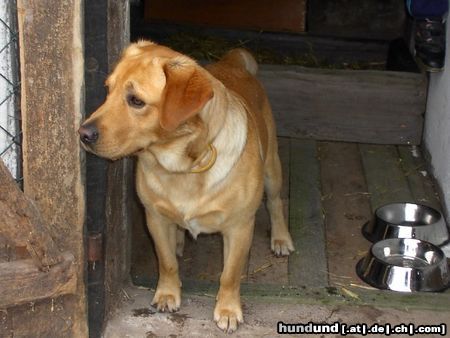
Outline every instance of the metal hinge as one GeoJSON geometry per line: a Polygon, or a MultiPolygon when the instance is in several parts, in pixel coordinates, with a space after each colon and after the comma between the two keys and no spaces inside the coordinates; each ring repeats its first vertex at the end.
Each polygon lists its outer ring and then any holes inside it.
{"type": "Polygon", "coordinates": [[[88,263],[95,263],[103,260],[103,233],[93,232],[88,234],[87,247],[87,257],[88,263]]]}

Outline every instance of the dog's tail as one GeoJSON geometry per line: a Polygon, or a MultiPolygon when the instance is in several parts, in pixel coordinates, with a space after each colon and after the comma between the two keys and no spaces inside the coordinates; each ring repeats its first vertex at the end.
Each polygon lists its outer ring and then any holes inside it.
{"type": "Polygon", "coordinates": [[[242,48],[237,48],[230,51],[224,56],[223,60],[234,65],[234,66],[241,67],[245,69],[253,75],[256,75],[258,70],[258,65],[255,59],[250,52],[242,48]]]}

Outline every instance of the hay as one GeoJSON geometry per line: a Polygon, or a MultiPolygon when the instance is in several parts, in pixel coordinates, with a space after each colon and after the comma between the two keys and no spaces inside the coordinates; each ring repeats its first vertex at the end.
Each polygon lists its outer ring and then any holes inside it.
{"type": "Polygon", "coordinates": [[[316,55],[313,49],[313,46],[309,46],[308,52],[300,54],[292,52],[283,51],[283,53],[277,52],[268,48],[262,48],[254,47],[258,45],[257,41],[251,40],[229,40],[218,37],[208,36],[198,36],[186,33],[178,33],[171,36],[162,42],[170,47],[197,60],[210,62],[218,60],[224,54],[231,49],[242,47],[250,50],[255,57],[258,63],[263,64],[295,65],[312,68],[362,70],[385,70],[385,62],[355,62],[349,63],[345,62],[339,63],[330,63],[316,55]]]}

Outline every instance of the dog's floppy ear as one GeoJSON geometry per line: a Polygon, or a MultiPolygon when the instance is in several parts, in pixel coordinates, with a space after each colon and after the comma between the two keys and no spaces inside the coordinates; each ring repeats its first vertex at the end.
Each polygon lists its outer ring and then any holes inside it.
{"type": "Polygon", "coordinates": [[[180,125],[201,110],[206,103],[213,97],[213,89],[210,81],[200,68],[195,63],[186,63],[178,61],[170,61],[163,66],[166,77],[166,85],[164,91],[160,117],[160,124],[166,130],[170,131],[174,130],[180,125]]]}

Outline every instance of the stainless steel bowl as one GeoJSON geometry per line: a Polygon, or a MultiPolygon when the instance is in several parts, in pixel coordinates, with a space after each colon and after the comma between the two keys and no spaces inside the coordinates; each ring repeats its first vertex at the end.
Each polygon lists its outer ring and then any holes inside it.
{"type": "Polygon", "coordinates": [[[449,239],[449,233],[443,215],[437,210],[428,206],[412,203],[393,203],[378,208],[375,212],[374,219],[364,225],[362,230],[363,234],[369,241],[374,242],[388,238],[413,238],[426,241],[438,246],[445,244],[449,239]]]}
{"type": "Polygon", "coordinates": [[[426,291],[441,291],[448,288],[450,280],[447,260],[442,250],[433,244],[415,239],[385,239],[372,245],[368,254],[357,263],[356,270],[358,276],[364,281],[370,285],[377,288],[403,292],[426,291]]]}

